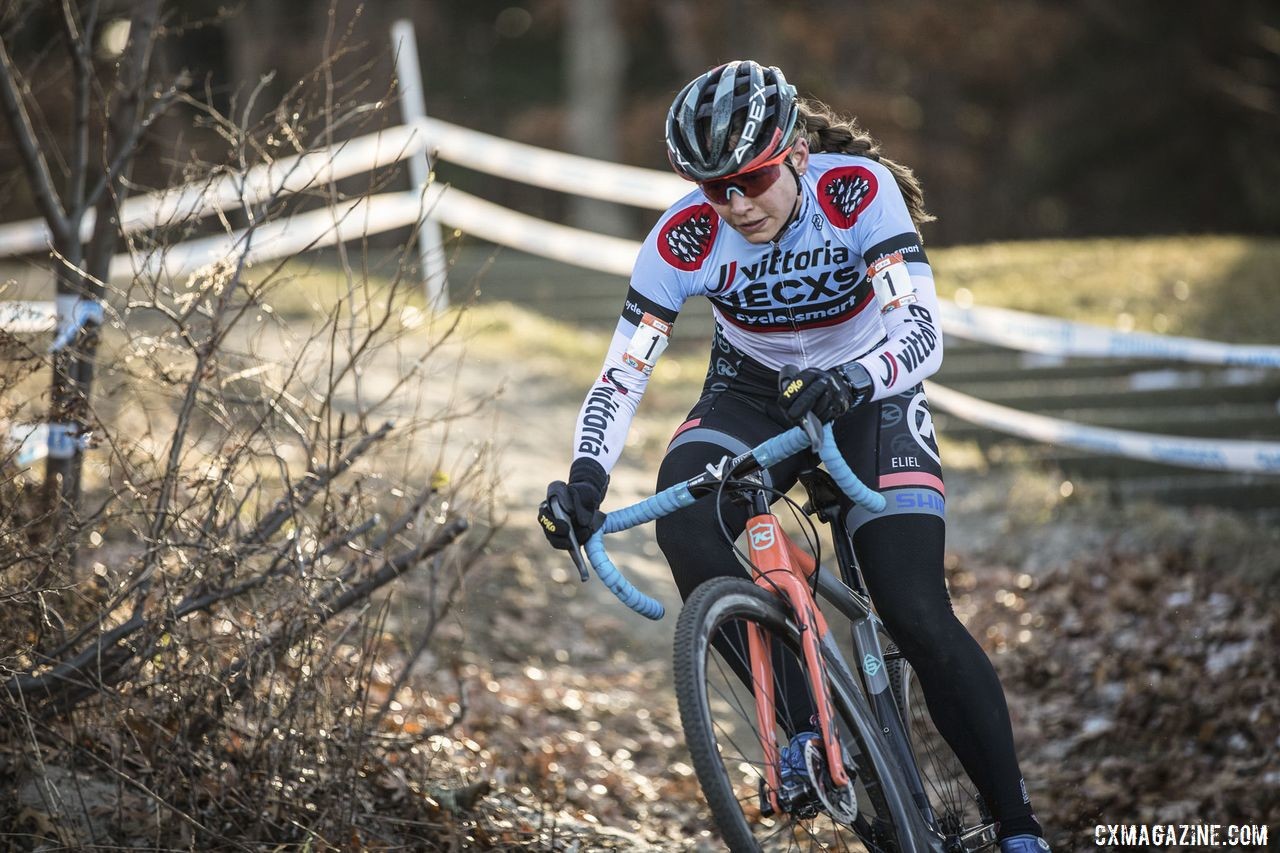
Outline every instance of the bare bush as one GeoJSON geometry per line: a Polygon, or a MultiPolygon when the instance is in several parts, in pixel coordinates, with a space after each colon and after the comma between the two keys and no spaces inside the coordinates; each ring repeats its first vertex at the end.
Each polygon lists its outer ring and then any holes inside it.
{"type": "MultiPolygon", "coordinates": [[[[60,507],[63,523],[51,538],[37,535],[47,520],[20,497],[35,485],[10,451],[0,474],[0,594],[8,619],[0,638],[0,778],[14,781],[0,818],[14,844],[117,844],[236,849],[262,842],[344,846],[359,838],[426,839],[443,831],[429,819],[441,809],[423,784],[432,762],[425,739],[456,722],[462,709],[441,702],[431,725],[405,724],[396,701],[439,626],[491,524],[491,461],[482,441],[446,443],[451,422],[484,401],[460,398],[453,384],[456,318],[427,318],[402,254],[376,265],[363,247],[342,250],[337,274],[320,274],[294,257],[249,268],[243,254],[258,229],[308,203],[305,196],[242,205],[237,218],[247,223],[235,252],[189,275],[169,276],[160,263],[139,262],[139,274],[122,283],[96,281],[108,309],[98,348],[99,386],[83,420],[93,439],[82,478],[85,498],[79,509],[60,507]],[[413,623],[390,625],[389,584],[415,570],[413,623]],[[400,769],[418,761],[412,780],[400,769]]],[[[183,99],[228,144],[225,162],[242,169],[330,141],[340,120],[351,130],[381,120],[379,104],[360,100],[332,71],[343,46],[335,43],[320,71],[259,123],[249,127],[191,97],[183,99]]],[[[203,227],[184,219],[133,243],[141,258],[162,258],[173,240],[203,227]]],[[[41,349],[15,342],[26,358],[5,362],[0,389],[20,388],[41,349]]],[[[330,184],[308,194],[324,204],[340,200],[330,184]]],[[[389,180],[381,173],[368,177],[367,191],[389,180]]],[[[213,180],[221,168],[191,168],[213,180]]]]}

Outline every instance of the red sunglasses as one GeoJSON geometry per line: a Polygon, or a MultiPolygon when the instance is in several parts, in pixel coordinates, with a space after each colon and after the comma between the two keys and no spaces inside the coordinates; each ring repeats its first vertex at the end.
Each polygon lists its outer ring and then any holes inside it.
{"type": "Polygon", "coordinates": [[[724,205],[728,203],[731,189],[737,189],[748,198],[757,197],[771,187],[778,179],[781,169],[780,165],[774,164],[748,172],[699,184],[710,201],[716,204],[724,205]]]}
{"type": "Polygon", "coordinates": [[[792,150],[788,148],[760,166],[749,171],[709,181],[700,182],[699,185],[709,200],[715,204],[723,205],[728,203],[730,188],[736,188],[747,198],[754,198],[766,191],[775,183],[781,172],[781,163],[792,150]]]}

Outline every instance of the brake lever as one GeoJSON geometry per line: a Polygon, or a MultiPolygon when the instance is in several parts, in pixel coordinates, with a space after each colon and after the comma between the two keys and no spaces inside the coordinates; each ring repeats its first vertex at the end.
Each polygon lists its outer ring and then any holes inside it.
{"type": "Polygon", "coordinates": [[[823,443],[823,437],[822,422],[814,412],[807,412],[803,420],[800,425],[809,439],[811,447],[816,453],[823,443]]]}
{"type": "Polygon", "coordinates": [[[590,579],[589,574],[580,552],[581,546],[577,540],[571,520],[567,512],[562,506],[559,500],[554,497],[548,497],[548,506],[552,514],[557,520],[565,522],[568,528],[568,535],[571,546],[569,553],[579,573],[581,581],[585,583],[590,579]]]}

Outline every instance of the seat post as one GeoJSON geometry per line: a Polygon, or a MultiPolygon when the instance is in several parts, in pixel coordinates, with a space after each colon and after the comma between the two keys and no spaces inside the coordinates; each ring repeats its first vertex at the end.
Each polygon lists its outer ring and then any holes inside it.
{"type": "Polygon", "coordinates": [[[859,565],[852,544],[852,539],[844,520],[844,516],[840,515],[830,522],[835,549],[845,585],[864,597],[868,595],[863,582],[859,565]]]}

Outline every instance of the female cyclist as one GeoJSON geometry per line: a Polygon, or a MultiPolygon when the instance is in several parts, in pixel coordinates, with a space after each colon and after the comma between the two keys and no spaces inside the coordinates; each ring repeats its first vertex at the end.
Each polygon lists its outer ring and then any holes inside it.
{"type": "MultiPolygon", "coordinates": [[[[1038,853],[1047,850],[1018,766],[1004,693],[989,659],[953,613],[944,582],[944,484],[928,405],[920,383],[937,370],[943,357],[936,294],[917,227],[927,220],[920,185],[909,169],[879,155],[877,146],[854,122],[838,118],[820,103],[799,99],[779,69],[739,60],[714,68],[683,87],[667,114],[666,141],[673,170],[698,186],[664,213],[643,244],[608,355],[578,417],[568,481],[551,483],[547,493],[568,509],[578,541],[585,541],[604,521],[599,508],[637,405],[686,299],[699,294],[711,300],[717,322],[702,396],[674,435],[659,472],[658,489],[688,479],[727,455],[735,456],[813,413],[833,422],[839,448],[857,475],[886,494],[888,508],[877,515],[854,508],[848,523],[865,580],[880,615],[916,672],[935,722],[998,819],[1001,853],[1038,853]]],[[[656,536],[683,597],[712,576],[744,574],[728,544],[721,537],[714,507],[704,500],[657,522],[656,536]]],[[[539,519],[553,546],[568,548],[568,525],[553,518],[543,503],[539,519]]],[[[784,492],[795,483],[799,458],[771,469],[769,485],[784,492]]],[[[744,529],[748,508],[728,505],[722,511],[733,535],[744,529]]],[[[805,733],[793,740],[788,754],[816,735],[805,733]]],[[[786,777],[804,762],[784,761],[786,777]]]]}

